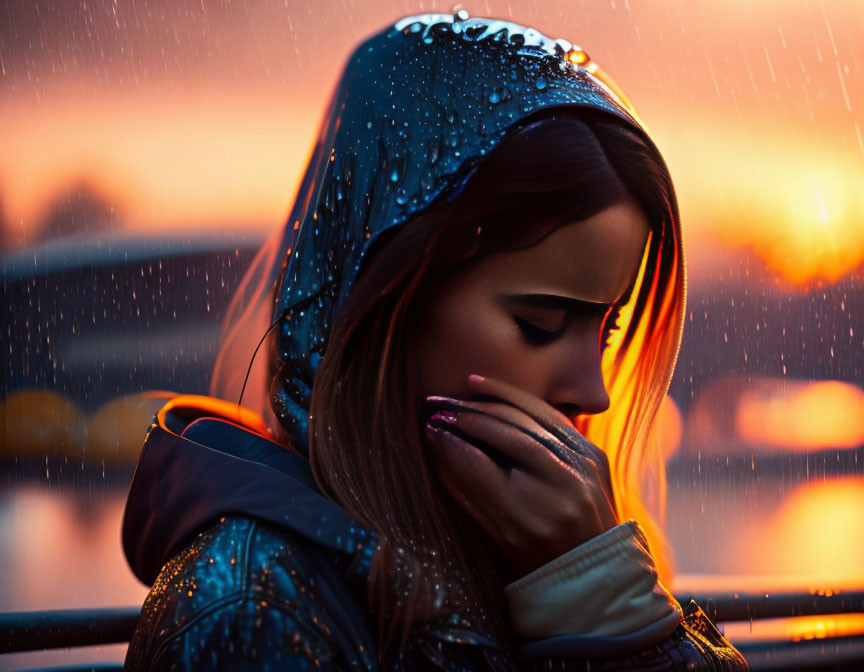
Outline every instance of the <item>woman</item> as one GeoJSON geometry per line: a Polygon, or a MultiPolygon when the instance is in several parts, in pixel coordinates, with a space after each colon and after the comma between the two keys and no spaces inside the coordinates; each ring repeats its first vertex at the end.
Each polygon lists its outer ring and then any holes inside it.
{"type": "Polygon", "coordinates": [[[126,657],[128,668],[520,669],[556,665],[571,669],[746,669],[746,663],[692,603],[684,612],[663,587],[648,548],[663,549],[643,498],[644,484],[663,467],[648,446],[648,430],[669,382],[680,339],[684,301],[682,241],[674,192],[662,159],[624,97],[579,48],[510,23],[458,14],[407,17],[357,47],[337,88],[285,232],[262,251],[235,301],[226,351],[215,373],[215,390],[231,390],[233,368],[227,362],[265,310],[273,321],[268,356],[251,378],[266,403],[252,399],[260,413],[211,398],[176,398],[159,413],[146,439],[127,503],[124,548],[138,578],[153,586],[126,657]]]}

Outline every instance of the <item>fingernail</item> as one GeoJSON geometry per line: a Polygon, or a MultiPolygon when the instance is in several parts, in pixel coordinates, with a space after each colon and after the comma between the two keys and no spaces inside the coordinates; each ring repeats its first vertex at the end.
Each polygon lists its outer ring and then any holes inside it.
{"type": "Polygon", "coordinates": [[[483,382],[487,379],[485,377],[478,374],[470,374],[469,376],[469,380],[473,382],[483,382]]]}
{"type": "Polygon", "coordinates": [[[457,414],[449,411],[439,411],[432,416],[430,420],[438,419],[451,424],[455,424],[457,422],[458,418],[457,414]]]}
{"type": "Polygon", "coordinates": [[[431,439],[436,439],[439,437],[446,435],[446,432],[438,428],[433,426],[427,422],[425,428],[427,437],[431,439]]]}

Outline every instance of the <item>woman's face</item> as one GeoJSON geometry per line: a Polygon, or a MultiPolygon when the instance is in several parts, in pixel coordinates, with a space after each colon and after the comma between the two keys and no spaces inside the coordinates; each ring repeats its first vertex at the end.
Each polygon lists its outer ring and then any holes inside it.
{"type": "Polygon", "coordinates": [[[609,401],[601,371],[600,329],[612,304],[620,299],[637,272],[649,231],[648,220],[639,206],[627,200],[614,205],[585,220],[561,226],[531,248],[489,254],[462,267],[428,294],[419,332],[419,358],[422,397],[436,395],[467,399],[477,396],[468,386],[467,377],[474,373],[508,382],[533,393],[572,419],[578,415],[600,413],[608,408],[609,401]]]}

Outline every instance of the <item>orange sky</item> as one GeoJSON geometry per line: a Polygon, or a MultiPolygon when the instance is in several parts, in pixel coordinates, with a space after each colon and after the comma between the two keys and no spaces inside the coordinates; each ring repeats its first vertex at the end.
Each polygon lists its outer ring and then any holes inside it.
{"type": "MultiPolygon", "coordinates": [[[[0,123],[4,135],[0,164],[0,200],[14,245],[31,241],[53,197],[83,180],[116,204],[121,221],[136,230],[241,227],[268,230],[281,225],[305,163],[320,116],[346,56],[360,39],[398,17],[421,11],[449,11],[451,4],[344,0],[307,3],[296,0],[196,4],[138,1],[63,6],[49,14],[40,1],[6,8],[0,30],[0,123]]],[[[521,3],[490,1],[462,4],[472,14],[507,18],[579,44],[615,78],[636,105],[665,154],[677,186],[687,234],[691,281],[707,280],[720,272],[727,258],[716,249],[756,251],[779,280],[799,287],[820,279],[833,281],[860,270],[864,249],[864,4],[850,0],[604,0],[549,0],[521,3]]]]}

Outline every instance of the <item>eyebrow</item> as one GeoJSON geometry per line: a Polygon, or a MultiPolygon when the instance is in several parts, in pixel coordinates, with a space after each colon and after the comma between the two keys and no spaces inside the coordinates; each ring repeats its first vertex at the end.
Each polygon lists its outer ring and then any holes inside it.
{"type": "Polygon", "coordinates": [[[505,302],[518,305],[570,311],[577,310],[604,313],[614,306],[614,303],[607,303],[590,301],[552,294],[509,294],[499,297],[505,302]]]}

